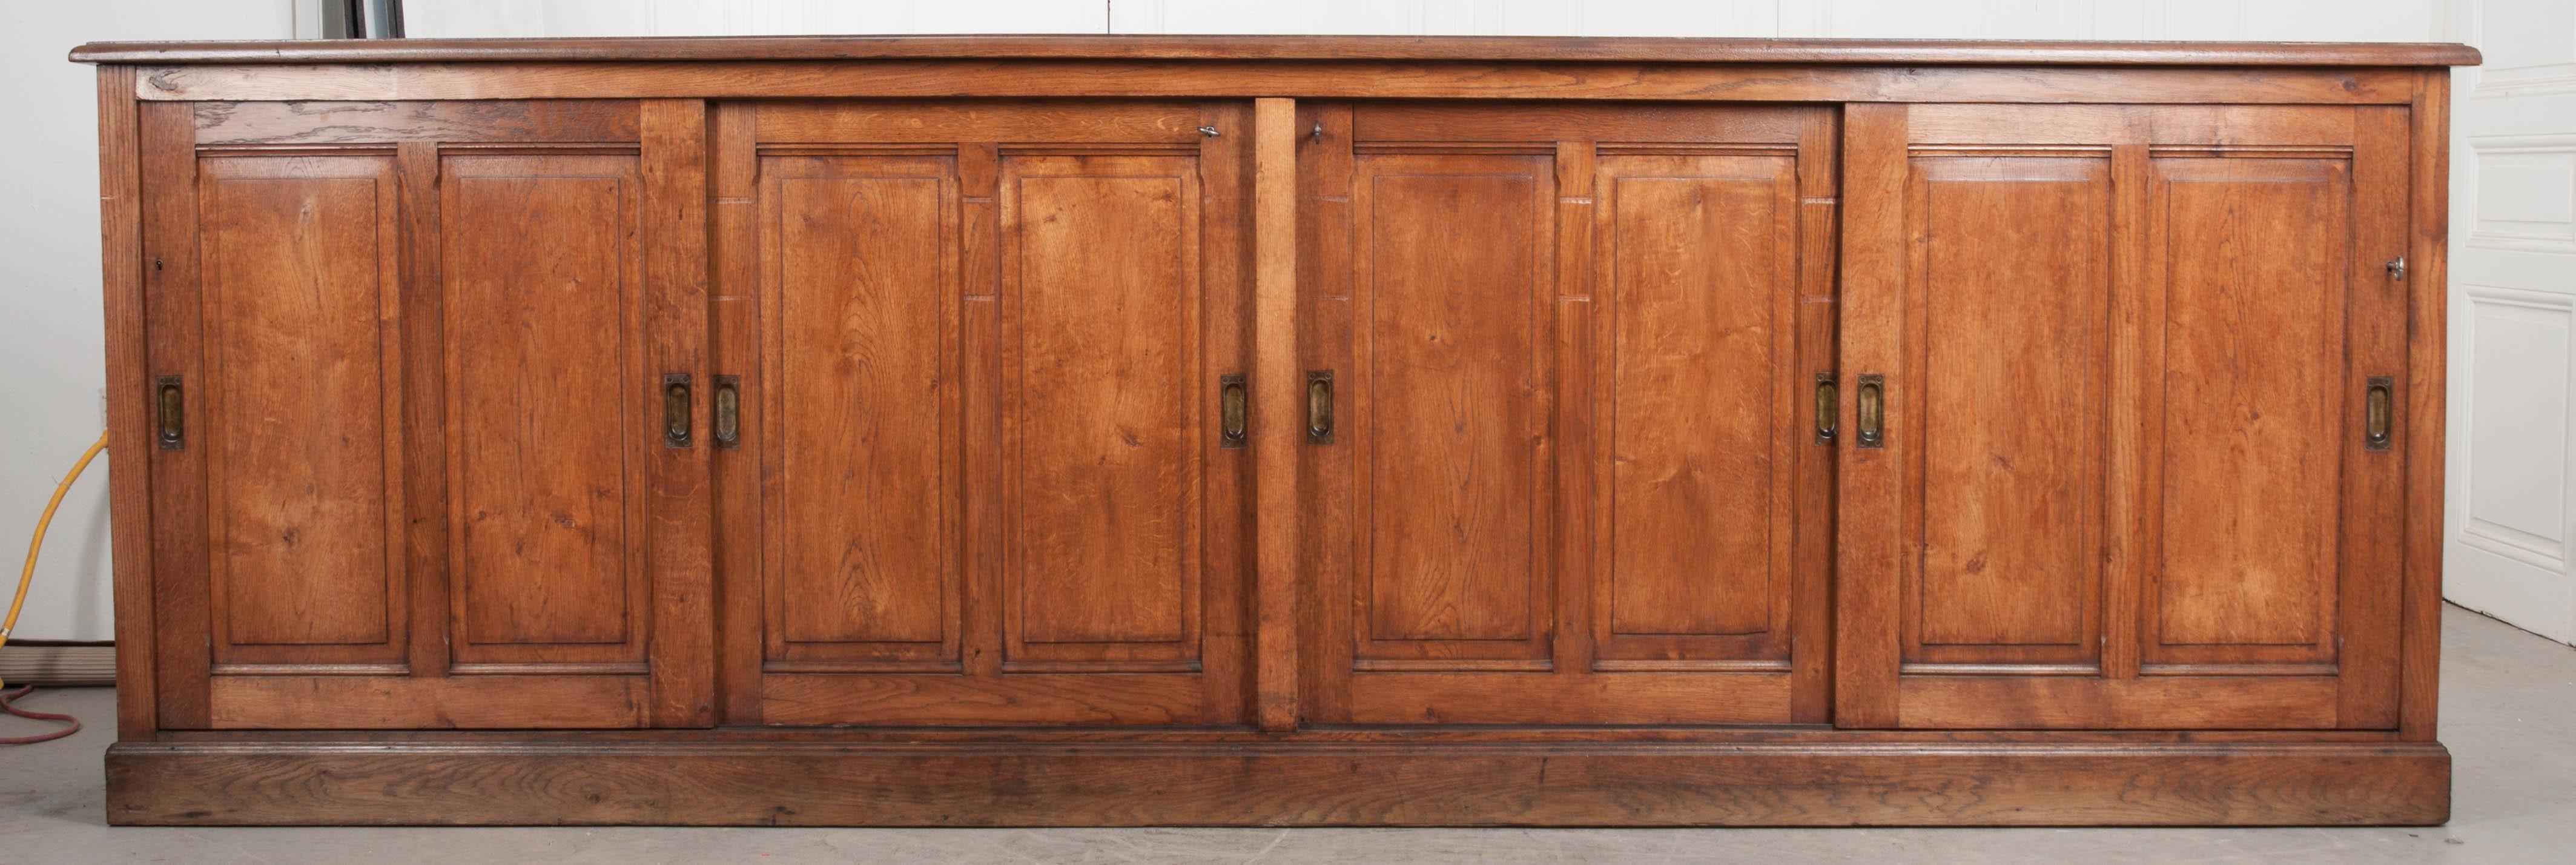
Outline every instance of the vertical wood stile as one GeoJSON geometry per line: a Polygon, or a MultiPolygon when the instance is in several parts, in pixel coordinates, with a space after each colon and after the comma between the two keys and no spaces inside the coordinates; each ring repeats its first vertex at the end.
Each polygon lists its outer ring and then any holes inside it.
{"type": "Polygon", "coordinates": [[[1553,334],[1554,405],[1545,422],[1557,446],[1545,476],[1554,483],[1551,505],[1559,521],[1553,542],[1536,545],[1544,554],[1534,572],[1554,577],[1552,673],[1568,680],[1593,673],[1600,642],[1611,637],[1606,626],[1596,633],[1586,620],[1593,607],[1587,599],[1611,572],[1608,547],[1601,543],[1608,514],[1595,495],[1610,474],[1608,450],[1600,448],[1609,407],[1610,358],[1600,347],[1615,343],[1595,333],[1609,324],[1605,303],[1595,301],[1608,282],[1595,283],[1596,142],[1564,139],[1555,143],[1556,198],[1553,203],[1556,227],[1554,290],[1540,290],[1553,334]]]}
{"type": "MultiPolygon", "coordinates": [[[[450,494],[445,309],[440,252],[439,144],[435,141],[406,141],[397,145],[396,168],[403,236],[396,249],[404,261],[400,272],[402,368],[399,378],[403,407],[406,510],[412,514],[445,515],[450,494]]],[[[458,530],[445,519],[411,519],[405,535],[409,597],[408,610],[411,640],[407,656],[407,675],[416,678],[445,678],[450,664],[451,533],[458,530]]]]}
{"type": "MultiPolygon", "coordinates": [[[[1250,529],[1255,481],[1249,449],[1227,447],[1213,434],[1196,445],[1202,461],[1198,492],[1202,525],[1198,558],[1200,568],[1201,670],[1227,672],[1203,674],[1202,719],[1208,724],[1240,724],[1254,715],[1250,660],[1257,626],[1252,584],[1254,532],[1250,529]]],[[[1246,374],[1252,361],[1253,169],[1252,104],[1241,100],[1215,100],[1199,105],[1201,125],[1221,132],[1201,139],[1197,167],[1202,198],[1199,250],[1201,312],[1196,330],[1202,366],[1218,375],[1246,374]]],[[[1204,426],[1213,427],[1221,420],[1211,411],[1204,426]]]]}
{"type": "Polygon", "coordinates": [[[708,295],[706,102],[692,99],[644,100],[639,120],[642,159],[646,378],[657,383],[664,373],[685,372],[691,376],[692,415],[699,433],[694,447],[652,449],[647,530],[652,579],[649,724],[661,727],[711,726],[713,722],[714,645],[708,493],[709,436],[704,435],[710,381],[705,355],[708,295]]]}
{"type": "Polygon", "coordinates": [[[1902,402],[1915,396],[1901,390],[1900,339],[1907,254],[1903,210],[1907,176],[1907,105],[1855,102],[1846,108],[1844,125],[1841,371],[1855,406],[1858,374],[1885,375],[1886,422],[1885,448],[1855,448],[1858,431],[1852,410],[1844,409],[1839,426],[1851,433],[1839,437],[1842,451],[1837,539],[1837,680],[1835,724],[1842,727],[1892,727],[1898,723],[1898,575],[1901,565],[1901,469],[1909,431],[1897,421],[1908,416],[1902,402]]]}
{"type": "Polygon", "coordinates": [[[963,422],[960,482],[963,489],[978,491],[962,508],[964,589],[960,601],[964,672],[977,677],[997,676],[1001,670],[1003,617],[1000,601],[1007,556],[1001,494],[1006,352],[1002,318],[1003,230],[999,200],[1000,158],[994,142],[969,142],[959,144],[957,170],[961,199],[960,253],[963,263],[960,399],[963,422]]]}
{"type": "Polygon", "coordinates": [[[1353,113],[1349,103],[1301,102],[1299,125],[1309,130],[1297,173],[1299,316],[1308,368],[1336,371],[1335,442],[1306,446],[1300,471],[1301,487],[1299,630],[1300,657],[1299,708],[1305,719],[1322,723],[1348,720],[1351,638],[1352,502],[1353,450],[1349,432],[1351,380],[1354,370],[1351,290],[1353,245],[1352,174],[1355,157],[1352,145],[1353,113]]]}
{"type": "MultiPolygon", "coordinates": [[[[203,326],[197,281],[196,160],[194,149],[194,105],[186,103],[150,103],[139,109],[138,136],[142,176],[141,261],[148,262],[143,278],[145,378],[135,384],[139,397],[154,376],[182,375],[185,410],[190,415],[202,415],[204,369],[199,352],[203,326]]],[[[150,517],[167,530],[154,532],[149,542],[152,569],[165,577],[154,581],[151,605],[156,629],[189,637],[154,641],[158,724],[165,729],[203,728],[211,722],[209,588],[203,577],[208,556],[204,447],[177,450],[127,450],[142,457],[127,464],[149,473],[150,517]]]]}
{"type": "Polygon", "coordinates": [[[2163,282],[2152,275],[2154,257],[2147,236],[2150,224],[2149,151],[2144,143],[2114,144],[2111,162],[2111,290],[2108,323],[2112,336],[2108,386],[2108,461],[2105,505],[2108,529],[2103,575],[2100,669],[2106,679],[2134,679],[2138,676],[2141,596],[2149,572],[2158,565],[2156,524],[2161,505],[2160,475],[2162,375],[2163,282]]]}
{"type": "MultiPolygon", "coordinates": [[[[1795,575],[1792,597],[1792,721],[1799,723],[1829,723],[1833,715],[1833,577],[1835,468],[1841,435],[1833,442],[1802,444],[1797,454],[1795,519],[1795,575]]],[[[1800,207],[1797,339],[1800,378],[1837,371],[1836,327],[1838,323],[1835,274],[1839,211],[1839,111],[1817,107],[1803,120],[1797,157],[1800,207]]],[[[1847,402],[1848,381],[1838,383],[1838,402],[1847,402]]],[[[1804,412],[1793,416],[1811,421],[1804,412]]]]}
{"type": "Polygon", "coordinates": [[[711,372],[739,377],[740,446],[710,455],[714,504],[713,557],[717,570],[717,637],[716,682],[718,724],[751,724],[760,722],[759,684],[762,648],[762,515],[761,460],[764,447],[763,378],[756,200],[755,105],[726,101],[710,111],[708,153],[710,178],[709,213],[712,280],[709,299],[711,372]]]}
{"type": "Polygon", "coordinates": [[[1304,392],[1297,355],[1296,178],[1295,100],[1283,98],[1255,99],[1253,212],[1254,276],[1254,367],[1251,381],[1255,503],[1255,722],[1262,730],[1289,730],[1298,723],[1296,638],[1299,538],[1298,449],[1303,445],[1302,412],[1295,410],[1304,392]]]}
{"type": "MultiPolygon", "coordinates": [[[[2340,688],[2336,725],[2352,729],[2388,729],[2398,726],[2403,590],[2406,536],[2404,501],[2405,453],[2396,450],[2370,451],[2366,435],[2368,385],[2373,377],[2399,375],[2407,365],[2408,280],[2392,278],[2384,263],[2408,254],[2406,158],[2410,132],[2406,110],[2392,105],[2355,108],[2354,154],[2350,164],[2354,237],[2344,265],[2349,275],[2343,296],[2348,332],[2337,430],[2344,466],[2340,480],[2344,519],[2336,570],[2336,664],[2340,688]]],[[[2406,391],[2397,390],[2390,402],[2402,401],[2406,391]]]]}

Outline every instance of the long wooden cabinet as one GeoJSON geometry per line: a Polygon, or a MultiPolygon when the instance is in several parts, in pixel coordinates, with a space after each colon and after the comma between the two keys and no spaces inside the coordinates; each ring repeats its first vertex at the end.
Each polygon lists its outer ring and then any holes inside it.
{"type": "Polygon", "coordinates": [[[2427,824],[2448,818],[2450,757],[2436,740],[2447,64],[2476,62],[2461,46],[1468,39],[856,38],[98,45],[105,231],[121,699],[108,817],[118,823],[1489,824],[2427,824]]]}

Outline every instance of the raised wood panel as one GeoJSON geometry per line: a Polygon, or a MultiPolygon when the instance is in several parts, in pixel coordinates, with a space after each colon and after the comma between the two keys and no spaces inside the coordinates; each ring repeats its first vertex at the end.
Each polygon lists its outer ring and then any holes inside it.
{"type": "Polygon", "coordinates": [[[1920,411],[1919,492],[1908,499],[1920,541],[1904,597],[1906,659],[1940,663],[2093,663],[2100,655],[2103,583],[2101,508],[2105,477],[2103,397],[2108,370],[2110,163],[2106,153],[2088,156],[1914,158],[1908,215],[1916,270],[1907,301],[1918,353],[1910,390],[1920,411]]]}
{"type": "Polygon", "coordinates": [[[1794,412],[1801,394],[1795,351],[1797,173],[1794,156],[1602,156],[1594,183],[1599,200],[1598,298],[1609,314],[1606,440],[1611,468],[1606,487],[1608,570],[1595,577],[1593,625],[1598,659],[1628,661],[1787,660],[1792,563],[1794,454],[1808,431],[1794,412]]]}
{"type": "Polygon", "coordinates": [[[2359,389],[2342,387],[2351,203],[2349,162],[2324,159],[2227,159],[2172,157],[2152,161],[2153,255],[2164,271],[2163,449],[2159,553],[2144,600],[2146,663],[2330,662],[2334,656],[2340,504],[2344,401],[2359,389]]]}
{"type": "Polygon", "coordinates": [[[1002,301],[1006,403],[1003,421],[1011,562],[1005,577],[1006,655],[1009,661],[1186,662],[1198,654],[1200,510],[1198,442],[1210,394],[1199,387],[1199,187],[1195,161],[1183,156],[1005,156],[1000,165],[1000,209],[1004,235],[1002,301]]]}
{"type": "Polygon", "coordinates": [[[388,154],[205,159],[198,169],[208,376],[197,396],[204,420],[193,432],[207,454],[213,538],[210,563],[214,663],[401,663],[405,653],[404,590],[398,394],[391,371],[400,358],[397,331],[396,183],[388,154]]]}
{"type": "Polygon", "coordinates": [[[961,661],[961,573],[954,519],[958,504],[954,386],[958,323],[958,197],[953,157],[773,157],[760,166],[766,204],[761,270],[777,312],[769,355],[779,362],[767,384],[776,391],[773,493],[766,523],[773,534],[766,622],[768,658],[932,662],[953,670],[961,661]]]}
{"type": "Polygon", "coordinates": [[[441,274],[446,302],[452,538],[453,659],[462,664],[642,663],[650,582],[642,558],[642,447],[662,447],[659,426],[645,421],[643,401],[661,390],[642,373],[636,159],[630,155],[448,155],[441,166],[441,274]]]}
{"type": "Polygon", "coordinates": [[[1367,661],[1519,660],[1546,665],[1550,582],[1539,558],[1547,526],[1540,484],[1546,423],[1538,389],[1545,374],[1539,347],[1550,341],[1542,316],[1552,291],[1554,169],[1545,156],[1362,155],[1355,170],[1357,301],[1363,310],[1353,413],[1368,420],[1357,436],[1362,576],[1356,587],[1358,658],[1367,661]]]}

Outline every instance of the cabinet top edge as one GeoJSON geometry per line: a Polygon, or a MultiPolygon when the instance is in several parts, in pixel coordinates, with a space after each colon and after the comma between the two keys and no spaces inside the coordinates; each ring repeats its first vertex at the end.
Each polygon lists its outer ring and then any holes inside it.
{"type": "Polygon", "coordinates": [[[950,59],[1243,60],[1383,60],[1948,65],[2221,66],[2455,66],[2481,63],[2478,49],[2454,43],[2213,42],[1418,36],[988,36],[803,36],[94,42],[72,49],[71,62],[105,64],[249,64],[950,59]]]}

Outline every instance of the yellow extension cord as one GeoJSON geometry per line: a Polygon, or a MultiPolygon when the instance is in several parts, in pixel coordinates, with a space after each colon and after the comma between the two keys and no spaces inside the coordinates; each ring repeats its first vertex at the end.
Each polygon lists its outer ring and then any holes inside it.
{"type": "MultiPolygon", "coordinates": [[[[52,518],[71,487],[95,457],[105,449],[108,443],[108,434],[104,432],[99,438],[79,459],[70,472],[58,485],[37,524],[23,570],[5,620],[0,622],[0,647],[4,647],[14,628],[28,593],[42,543],[52,518]]],[[[0,688],[5,688],[5,682],[0,682],[0,688]]]]}

